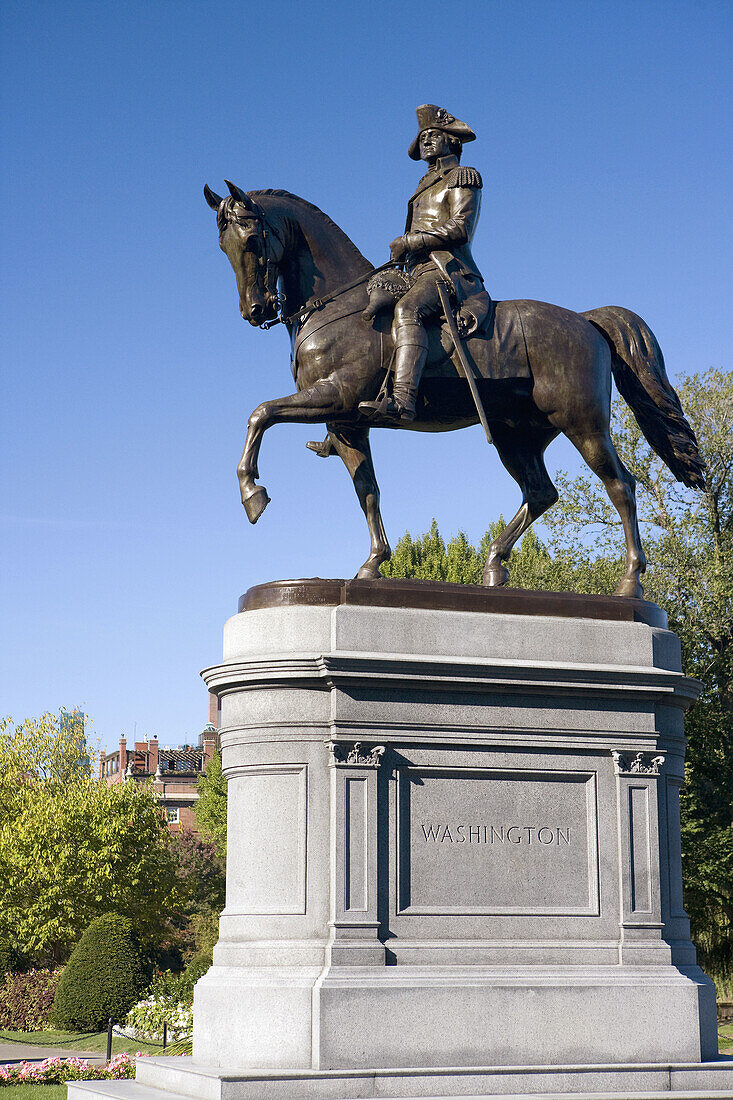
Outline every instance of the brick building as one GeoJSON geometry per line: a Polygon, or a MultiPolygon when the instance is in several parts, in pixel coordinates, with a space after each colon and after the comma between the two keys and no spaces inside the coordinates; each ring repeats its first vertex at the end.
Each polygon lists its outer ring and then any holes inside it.
{"type": "Polygon", "coordinates": [[[128,747],[126,738],[121,738],[118,751],[100,754],[100,778],[109,784],[121,782],[152,780],[155,793],[164,806],[170,830],[187,828],[196,831],[195,805],[198,798],[197,785],[217,746],[217,728],[210,722],[199,735],[197,746],[161,747],[155,736],[145,741],[135,741],[133,747],[128,747]]]}

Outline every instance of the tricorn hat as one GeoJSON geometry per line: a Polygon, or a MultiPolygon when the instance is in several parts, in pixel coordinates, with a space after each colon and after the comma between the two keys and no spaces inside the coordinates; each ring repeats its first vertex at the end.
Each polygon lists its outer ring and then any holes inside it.
{"type": "Polygon", "coordinates": [[[457,119],[444,109],[433,104],[423,104],[416,109],[418,124],[418,133],[409,148],[408,153],[412,160],[420,160],[419,139],[422,132],[429,129],[437,129],[457,138],[463,143],[475,140],[476,136],[472,129],[464,123],[457,119]]]}

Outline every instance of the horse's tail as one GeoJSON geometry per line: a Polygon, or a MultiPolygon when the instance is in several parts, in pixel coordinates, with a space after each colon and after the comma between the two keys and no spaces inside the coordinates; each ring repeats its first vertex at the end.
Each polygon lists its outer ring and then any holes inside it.
{"type": "Polygon", "coordinates": [[[692,488],[705,489],[705,464],[699,453],[696,437],[683,412],[678,396],[668,380],[662,353],[655,337],[642,318],[623,307],[607,306],[581,314],[603,335],[611,349],[613,375],[619,392],[630,407],[648,443],[670,469],[677,480],[692,488]]]}

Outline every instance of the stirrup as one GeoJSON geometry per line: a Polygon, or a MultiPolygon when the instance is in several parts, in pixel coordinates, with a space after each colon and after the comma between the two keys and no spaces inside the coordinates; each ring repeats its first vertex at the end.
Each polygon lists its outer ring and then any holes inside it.
{"type": "Polygon", "coordinates": [[[398,402],[394,396],[378,398],[378,400],[361,402],[357,410],[369,419],[382,419],[390,421],[412,421],[415,417],[415,410],[398,402]]]}
{"type": "Polygon", "coordinates": [[[307,441],[306,448],[313,452],[319,457],[325,458],[329,457],[335,453],[335,449],[333,445],[330,432],[324,441],[307,441]]]}

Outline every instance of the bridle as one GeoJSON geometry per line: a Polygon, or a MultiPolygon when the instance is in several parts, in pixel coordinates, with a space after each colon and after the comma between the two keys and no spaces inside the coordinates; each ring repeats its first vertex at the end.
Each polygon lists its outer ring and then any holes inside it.
{"type": "Polygon", "coordinates": [[[283,321],[282,312],[284,299],[277,289],[278,265],[275,260],[270,240],[273,235],[280,244],[284,257],[285,251],[285,244],[279,233],[267,220],[263,208],[247,195],[244,217],[239,217],[230,205],[226,212],[226,223],[233,223],[242,226],[253,219],[259,224],[256,238],[258,242],[257,255],[257,264],[262,277],[262,283],[266,304],[270,307],[274,306],[278,317],[261,323],[255,327],[267,329],[283,321]]]}
{"type": "Polygon", "coordinates": [[[391,259],[349,283],[324,296],[308,301],[293,314],[289,316],[283,315],[284,296],[280,294],[277,288],[278,267],[268,242],[273,235],[280,244],[285,256],[285,243],[280,235],[267,219],[264,209],[248,195],[246,204],[239,202],[245,206],[246,214],[245,218],[238,217],[230,206],[226,212],[227,222],[231,221],[241,226],[248,220],[256,219],[259,227],[258,241],[261,237],[262,244],[257,253],[258,266],[263,275],[263,287],[267,305],[274,305],[278,316],[255,325],[265,331],[279,324],[289,325],[297,322],[301,324],[313,313],[348,291],[366,282],[375,274],[386,269],[400,266],[399,262],[391,259]]]}

